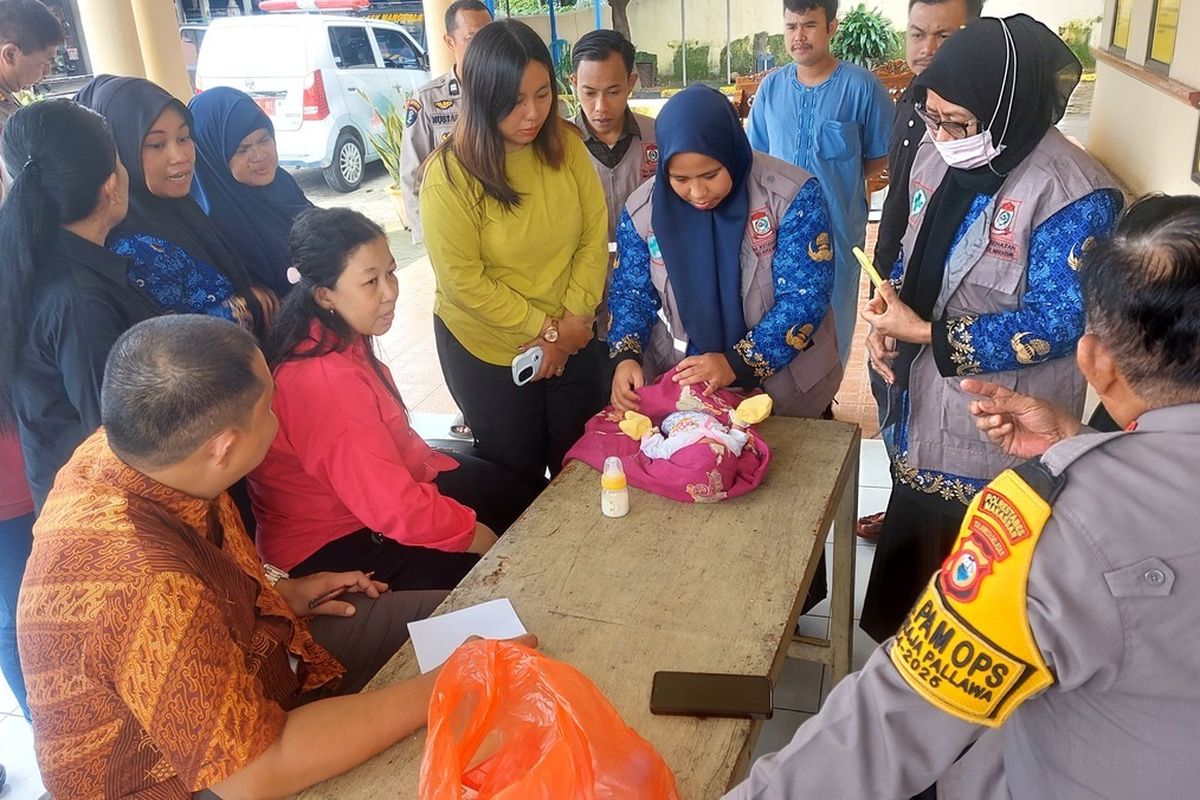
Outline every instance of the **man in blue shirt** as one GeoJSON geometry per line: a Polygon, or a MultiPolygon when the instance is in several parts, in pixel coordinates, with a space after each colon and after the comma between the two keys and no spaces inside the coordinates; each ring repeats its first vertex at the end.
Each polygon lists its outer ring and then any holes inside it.
{"type": "Polygon", "coordinates": [[[753,148],[801,166],[817,176],[827,198],[834,237],[836,271],[832,305],[835,314],[839,354],[844,365],[849,356],[857,315],[859,270],[851,248],[864,245],[868,211],[865,182],[885,169],[894,107],[885,87],[866,69],[836,60],[829,47],[837,28],[838,0],[784,0],[785,39],[796,66],[780,68],[766,77],[756,93],[747,131],[753,148]]]}

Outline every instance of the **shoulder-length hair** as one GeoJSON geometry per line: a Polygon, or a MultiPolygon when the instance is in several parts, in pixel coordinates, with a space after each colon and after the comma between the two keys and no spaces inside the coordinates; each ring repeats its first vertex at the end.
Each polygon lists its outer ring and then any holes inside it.
{"type": "Polygon", "coordinates": [[[555,169],[561,167],[564,160],[563,126],[558,117],[559,94],[554,66],[548,49],[538,34],[525,23],[507,19],[489,24],[477,33],[473,39],[462,67],[463,109],[451,136],[442,149],[443,163],[452,152],[467,174],[479,182],[483,197],[492,197],[507,210],[520,205],[521,197],[509,182],[505,169],[505,143],[498,126],[516,107],[525,70],[530,63],[537,62],[545,66],[550,83],[552,98],[550,115],[539,132],[532,145],[542,162],[555,169]]]}

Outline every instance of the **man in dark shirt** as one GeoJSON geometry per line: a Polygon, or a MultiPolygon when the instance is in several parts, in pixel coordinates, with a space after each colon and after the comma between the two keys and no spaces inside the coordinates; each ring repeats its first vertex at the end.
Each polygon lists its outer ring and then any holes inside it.
{"type": "MultiPolygon", "coordinates": [[[[899,257],[901,242],[909,220],[908,185],[912,165],[926,129],[915,109],[910,85],[897,101],[895,117],[890,137],[888,156],[889,189],[880,218],[874,261],[881,274],[888,275],[899,257]]],[[[955,32],[981,15],[984,0],[909,0],[906,61],[915,76],[921,74],[945,41],[955,32]]],[[[880,512],[860,519],[858,527],[859,536],[870,541],[877,540],[882,527],[884,513],[880,512]]],[[[884,420],[886,392],[884,380],[868,367],[872,392],[877,403],[880,425],[884,420]]]]}

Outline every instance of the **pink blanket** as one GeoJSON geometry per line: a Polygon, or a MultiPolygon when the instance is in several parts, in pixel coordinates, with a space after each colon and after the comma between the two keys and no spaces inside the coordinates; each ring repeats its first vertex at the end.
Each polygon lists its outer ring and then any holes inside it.
{"type": "MultiPolygon", "coordinates": [[[[748,493],[761,483],[770,461],[770,449],[752,425],[747,431],[749,440],[738,457],[725,446],[710,440],[685,447],[666,459],[653,459],[641,452],[640,442],[624,434],[617,425],[623,416],[610,406],[588,421],[583,435],[567,454],[565,460],[577,459],[598,470],[602,469],[606,457],[617,456],[621,458],[629,485],[682,502],[711,503],[748,493]]],[[[710,397],[702,396],[702,386],[682,387],[672,381],[674,369],[638,392],[641,402],[639,412],[649,417],[656,427],[669,415],[678,411],[705,411],[713,414],[722,424],[729,425],[729,412],[745,397],[728,390],[720,390],[710,397]]]]}

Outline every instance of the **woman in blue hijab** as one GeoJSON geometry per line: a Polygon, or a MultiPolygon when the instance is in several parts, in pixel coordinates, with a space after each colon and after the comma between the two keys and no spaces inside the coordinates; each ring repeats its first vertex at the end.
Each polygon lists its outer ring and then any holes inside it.
{"type": "Polygon", "coordinates": [[[610,290],[610,354],[616,365],[611,400],[619,410],[638,407],[637,389],[676,366],[675,382],[699,387],[705,394],[731,386],[747,391],[762,388],[773,397],[776,414],[814,417],[827,414],[842,377],[830,301],[835,266],[826,202],[816,178],[802,169],[753,150],[729,100],[713,89],[695,85],[671,98],[655,122],[659,156],[657,174],[630,197],[617,232],[618,257],[610,290]]]}
{"type": "Polygon", "coordinates": [[[269,118],[247,94],[228,87],[218,87],[203,92],[192,100],[189,107],[194,121],[192,132],[197,151],[196,179],[193,183],[193,195],[205,210],[220,233],[241,255],[255,283],[267,286],[282,298],[292,287],[286,276],[289,265],[288,240],[294,217],[312,205],[291,175],[279,167],[273,124],[269,118]]]}

